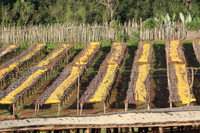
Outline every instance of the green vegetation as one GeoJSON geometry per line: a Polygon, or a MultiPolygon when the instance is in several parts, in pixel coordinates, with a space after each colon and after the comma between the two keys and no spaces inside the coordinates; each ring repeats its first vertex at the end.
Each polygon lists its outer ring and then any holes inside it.
{"type": "Polygon", "coordinates": [[[135,31],[137,32],[133,32],[130,37],[128,41],[127,40],[128,46],[137,46],[139,42],[140,38],[140,36],[139,31],[135,31]]]}
{"type": "Polygon", "coordinates": [[[49,52],[53,50],[55,47],[56,49],[56,46],[60,43],[52,42],[51,43],[47,43],[47,52],[49,52]]]}
{"type": "Polygon", "coordinates": [[[149,29],[149,30],[154,28],[158,26],[158,23],[155,19],[149,18],[148,19],[144,21],[144,27],[145,29],[149,29]]]}
{"type": "Polygon", "coordinates": [[[166,16],[167,13],[169,17],[175,18],[173,17],[179,15],[181,11],[185,16],[189,12],[196,16],[200,16],[200,0],[169,0],[171,1],[165,0],[8,0],[10,1],[4,0],[0,0],[0,22],[3,27],[9,24],[14,25],[22,26],[23,25],[36,25],[40,24],[44,25],[58,23],[72,23],[76,24],[85,23],[91,24],[98,23],[111,22],[115,20],[118,22],[123,23],[133,19],[137,21],[141,18],[144,20],[148,18],[154,18],[161,19],[162,15],[166,16]]]}
{"type": "Polygon", "coordinates": [[[27,43],[22,43],[20,46],[20,51],[23,51],[29,48],[31,46],[27,43]]]}
{"type": "Polygon", "coordinates": [[[186,28],[191,31],[198,31],[200,28],[200,19],[198,18],[194,20],[189,23],[186,24],[186,28]]]}
{"type": "Polygon", "coordinates": [[[111,41],[103,41],[105,42],[101,42],[101,46],[102,48],[107,47],[111,47],[112,43],[111,41]]]}

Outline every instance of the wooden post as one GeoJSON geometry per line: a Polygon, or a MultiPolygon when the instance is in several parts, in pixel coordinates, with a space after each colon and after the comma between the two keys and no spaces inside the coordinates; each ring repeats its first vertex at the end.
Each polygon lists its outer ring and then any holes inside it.
{"type": "Polygon", "coordinates": [[[67,50],[67,66],[68,64],[69,56],[68,58],[69,54],[67,50]]]}
{"type": "MultiPolygon", "coordinates": [[[[79,73],[80,69],[79,71],[80,67],[79,65],[78,70],[78,84],[77,97],[77,117],[79,114],[79,95],[80,91],[79,93],[80,89],[80,87],[79,89],[80,85],[80,79],[79,75],[80,77],[79,73]]],[[[79,64],[80,66],[80,62],[79,60],[79,64]]]]}
{"type": "Polygon", "coordinates": [[[15,104],[13,104],[13,116],[15,116],[15,104]]]}
{"type": "Polygon", "coordinates": [[[142,18],[140,18],[140,40],[143,40],[143,34],[142,31],[143,33],[142,26],[142,18]]]}
{"type": "Polygon", "coordinates": [[[173,104],[170,100],[170,108],[173,108],[173,104]]]}
{"type": "Polygon", "coordinates": [[[159,132],[162,133],[163,133],[163,127],[159,127],[159,132]]]}
{"type": "Polygon", "coordinates": [[[80,115],[82,115],[83,107],[83,103],[81,103],[80,106],[81,110],[80,111],[80,115]]]}
{"type": "Polygon", "coordinates": [[[87,127],[86,133],[90,133],[90,129],[88,128],[87,127]]]}
{"type": "Polygon", "coordinates": [[[147,107],[147,109],[150,110],[150,104],[148,102],[147,107]]]}
{"type": "Polygon", "coordinates": [[[189,92],[188,97],[188,102],[187,106],[190,106],[191,98],[191,93],[193,85],[194,79],[194,69],[195,68],[191,67],[192,76],[192,80],[191,83],[189,87],[189,91],[188,94],[189,92]]]}
{"type": "Polygon", "coordinates": [[[104,101],[104,115],[106,112],[106,103],[104,101]]]}
{"type": "Polygon", "coordinates": [[[39,113],[39,110],[40,108],[38,103],[37,108],[37,113],[39,113]]]}
{"type": "Polygon", "coordinates": [[[58,106],[58,117],[60,115],[61,109],[61,103],[59,103],[58,106]]]}
{"type": "Polygon", "coordinates": [[[37,104],[35,104],[35,116],[37,116],[37,104]]]}
{"type": "Polygon", "coordinates": [[[125,112],[127,112],[128,108],[128,103],[125,103],[125,112]]]}

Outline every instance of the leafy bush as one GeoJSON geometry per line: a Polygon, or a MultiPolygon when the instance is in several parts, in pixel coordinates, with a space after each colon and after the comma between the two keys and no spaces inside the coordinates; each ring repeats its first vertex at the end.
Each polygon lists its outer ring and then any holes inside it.
{"type": "Polygon", "coordinates": [[[20,50],[21,52],[29,48],[31,46],[26,42],[22,43],[20,46],[20,50]]]}
{"type": "Polygon", "coordinates": [[[59,43],[54,42],[56,43],[50,42],[52,43],[47,43],[47,52],[49,52],[53,50],[59,43]]]}
{"type": "Polygon", "coordinates": [[[133,32],[130,37],[128,41],[128,44],[129,46],[134,45],[138,45],[138,43],[140,39],[140,34],[138,30],[137,32],[133,32]]]}
{"type": "Polygon", "coordinates": [[[149,18],[145,20],[144,23],[144,28],[147,29],[152,29],[158,26],[158,22],[154,19],[153,18],[149,18]]]}
{"type": "Polygon", "coordinates": [[[113,20],[111,24],[111,28],[113,28],[118,31],[120,31],[122,27],[120,26],[118,21],[117,20],[113,20]]]}
{"type": "Polygon", "coordinates": [[[78,50],[83,49],[85,45],[80,43],[78,43],[75,45],[75,49],[78,50]]]}
{"type": "Polygon", "coordinates": [[[124,34],[118,34],[117,37],[117,42],[127,42],[127,41],[129,38],[127,33],[122,33],[124,34]]]}
{"type": "Polygon", "coordinates": [[[200,29],[200,19],[198,18],[196,18],[196,19],[186,24],[186,29],[191,31],[195,31],[196,29],[196,31],[200,29]]]}
{"type": "Polygon", "coordinates": [[[108,40],[101,42],[101,45],[102,43],[101,47],[105,47],[113,45],[112,44],[112,42],[108,40]]]}

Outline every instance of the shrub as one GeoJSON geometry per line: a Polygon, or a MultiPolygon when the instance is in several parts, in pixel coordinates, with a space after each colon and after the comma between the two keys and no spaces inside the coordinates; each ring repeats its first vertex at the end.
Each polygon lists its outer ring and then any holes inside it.
{"type": "Polygon", "coordinates": [[[198,18],[194,20],[189,23],[186,24],[186,29],[191,31],[195,31],[196,29],[196,31],[200,29],[200,19],[198,18]]]}
{"type": "Polygon", "coordinates": [[[127,41],[129,38],[127,33],[122,33],[124,34],[118,34],[117,37],[117,42],[127,42],[127,41]]]}
{"type": "Polygon", "coordinates": [[[128,39],[128,44],[129,46],[134,45],[138,45],[138,43],[140,39],[140,34],[138,30],[137,32],[133,32],[131,35],[129,41],[128,39]]]}
{"type": "Polygon", "coordinates": [[[113,20],[111,24],[111,28],[113,28],[117,31],[120,31],[122,27],[120,26],[118,21],[117,20],[113,20]]]}
{"type": "Polygon", "coordinates": [[[52,42],[51,43],[47,43],[47,51],[48,53],[54,49],[59,43],[55,42],[56,43],[52,42]]]}
{"type": "Polygon", "coordinates": [[[145,20],[144,23],[144,28],[147,29],[152,29],[158,26],[158,22],[152,18],[149,18],[145,20]]]}
{"type": "Polygon", "coordinates": [[[102,44],[101,47],[107,47],[112,45],[112,42],[108,40],[106,40],[100,43],[102,44]]]}

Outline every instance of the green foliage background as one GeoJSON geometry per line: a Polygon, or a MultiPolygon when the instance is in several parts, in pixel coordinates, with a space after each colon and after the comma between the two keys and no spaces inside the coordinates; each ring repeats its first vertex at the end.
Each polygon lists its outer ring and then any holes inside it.
{"type": "Polygon", "coordinates": [[[16,25],[20,26],[25,25],[36,25],[40,24],[44,25],[58,23],[72,23],[79,24],[83,23],[92,24],[96,23],[100,24],[106,22],[112,21],[113,19],[119,21],[117,22],[123,23],[133,19],[137,21],[141,18],[144,20],[148,18],[156,18],[160,19],[162,15],[166,15],[167,13],[172,17],[175,13],[177,17],[181,11],[184,14],[190,13],[200,17],[200,0],[190,0],[191,4],[188,4],[188,0],[127,0],[110,0],[110,4],[115,3],[113,7],[115,8],[113,15],[113,18],[110,18],[109,13],[112,12],[108,6],[103,2],[108,2],[108,0],[47,0],[23,0],[26,2],[22,2],[21,0],[0,0],[0,22],[1,26],[5,26],[9,24],[12,25],[16,25]]]}

